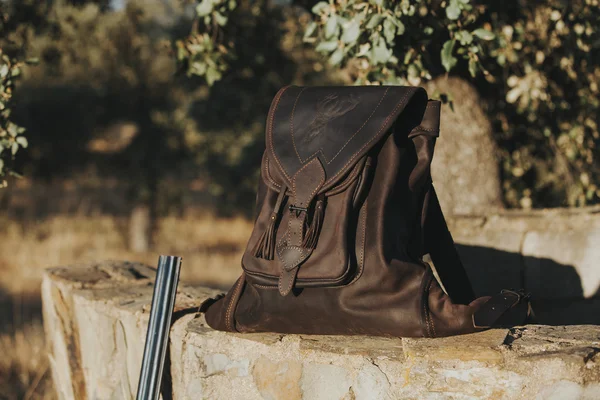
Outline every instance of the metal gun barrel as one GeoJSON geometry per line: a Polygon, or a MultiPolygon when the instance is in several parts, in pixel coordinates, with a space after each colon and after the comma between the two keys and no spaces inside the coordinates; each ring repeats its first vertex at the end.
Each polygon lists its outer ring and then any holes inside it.
{"type": "Polygon", "coordinates": [[[137,394],[136,400],[155,400],[159,398],[161,381],[163,372],[170,328],[181,264],[181,258],[176,256],[167,256],[161,255],[159,259],[152,300],[150,315],[137,394]]]}

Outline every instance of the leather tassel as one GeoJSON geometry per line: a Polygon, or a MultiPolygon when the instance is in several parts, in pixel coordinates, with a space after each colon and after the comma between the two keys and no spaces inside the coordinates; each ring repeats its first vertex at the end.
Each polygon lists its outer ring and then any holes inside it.
{"type": "Polygon", "coordinates": [[[309,249],[315,249],[323,222],[325,205],[324,203],[325,197],[324,195],[320,195],[317,200],[315,206],[312,218],[310,225],[306,231],[303,240],[302,247],[309,249]]]}
{"type": "Polygon", "coordinates": [[[272,214],[271,213],[269,224],[261,236],[254,248],[253,251],[255,257],[267,260],[273,260],[275,255],[276,235],[276,227],[283,202],[287,188],[282,187],[277,198],[272,214]]]}

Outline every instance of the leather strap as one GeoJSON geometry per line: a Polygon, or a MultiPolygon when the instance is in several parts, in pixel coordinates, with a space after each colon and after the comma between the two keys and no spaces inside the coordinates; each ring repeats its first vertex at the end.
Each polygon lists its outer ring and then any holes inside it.
{"type": "MultiPolygon", "coordinates": [[[[492,297],[477,310],[473,315],[473,324],[475,328],[489,328],[496,325],[510,310],[518,311],[516,306],[523,304],[523,311],[528,317],[531,312],[531,308],[529,302],[530,295],[526,294],[522,291],[505,290],[498,294],[492,297]]],[[[526,319],[519,314],[517,321],[523,321],[526,319]]],[[[514,323],[510,323],[507,325],[514,325],[514,323]]]]}
{"type": "Polygon", "coordinates": [[[325,182],[325,171],[319,159],[315,157],[296,173],[292,179],[292,186],[290,194],[288,228],[286,233],[278,245],[277,253],[281,264],[281,272],[278,287],[279,291],[282,296],[288,295],[292,290],[300,265],[312,254],[312,249],[307,249],[302,246],[304,235],[304,231],[309,205],[325,182]]]}
{"type": "Polygon", "coordinates": [[[409,135],[414,144],[417,155],[417,163],[409,178],[409,187],[416,192],[423,191],[425,194],[421,221],[423,254],[429,253],[444,287],[454,303],[468,304],[475,299],[475,295],[448,228],[434,188],[432,184],[430,169],[434,151],[435,141],[439,134],[441,103],[437,101],[429,101],[420,125],[413,129],[409,135]]]}
{"type": "Polygon", "coordinates": [[[454,303],[463,304],[469,304],[476,298],[468,276],[457,251],[454,242],[443,215],[435,189],[432,184],[429,190],[429,201],[424,223],[423,229],[425,252],[429,253],[441,280],[448,294],[454,303]]]}

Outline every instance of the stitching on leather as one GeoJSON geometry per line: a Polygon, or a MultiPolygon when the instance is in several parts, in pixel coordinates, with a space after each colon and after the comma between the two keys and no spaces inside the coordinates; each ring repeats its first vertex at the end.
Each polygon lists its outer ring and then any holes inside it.
{"type": "Polygon", "coordinates": [[[301,158],[296,145],[293,127],[293,120],[295,112],[296,107],[299,99],[301,95],[307,88],[305,86],[298,94],[295,100],[294,104],[290,118],[290,133],[292,141],[293,146],[299,161],[303,164],[304,162],[301,158]]]}
{"type": "MultiPolygon", "coordinates": [[[[413,88],[408,90],[385,120],[381,127],[375,136],[374,136],[357,151],[353,154],[345,165],[332,177],[325,182],[328,183],[334,181],[348,166],[356,157],[359,154],[376,138],[380,135],[383,129],[388,123],[391,116],[395,114],[400,106],[402,106],[409,95],[413,95],[417,90],[417,88],[413,88]]],[[[290,181],[290,177],[279,161],[274,149],[272,132],[274,116],[276,110],[283,92],[289,88],[289,86],[280,90],[274,100],[274,107],[272,111],[269,125],[267,142],[273,153],[276,162],[287,179],[290,181]]],[[[313,157],[316,153],[308,157],[313,157]]],[[[389,88],[385,89],[389,91],[389,88]]]]}
{"type": "Polygon", "coordinates": [[[253,284],[251,285],[257,288],[270,290],[277,289],[277,286],[272,286],[256,284],[253,284]]]}
{"type": "Polygon", "coordinates": [[[231,316],[232,308],[233,310],[234,301],[238,295],[238,292],[244,279],[244,278],[243,274],[239,279],[237,284],[233,292],[232,291],[232,296],[230,301],[226,315],[226,324],[229,330],[233,332],[233,331],[237,331],[233,326],[233,322],[231,316]]]}
{"type": "MultiPolygon", "coordinates": [[[[306,168],[311,165],[311,161],[303,166],[300,170],[297,171],[292,180],[292,185],[293,201],[296,202],[296,179],[298,175],[306,168]]],[[[320,180],[318,184],[310,195],[309,199],[313,198],[315,194],[322,186],[325,181],[325,174],[323,173],[320,180]]],[[[292,221],[292,217],[288,221],[288,233],[287,231],[288,239],[288,245],[291,241],[292,221]]],[[[300,205],[304,204],[301,201],[300,205]]],[[[322,170],[322,165],[321,168],[322,170]]]]}
{"type": "Polygon", "coordinates": [[[413,130],[420,130],[424,131],[435,132],[439,131],[439,129],[431,129],[425,128],[420,125],[413,130]]]}
{"type": "MultiPolygon", "coordinates": [[[[295,198],[296,196],[296,178],[301,171],[302,171],[310,165],[312,161],[311,162],[304,164],[304,165],[301,169],[297,171],[293,178],[292,183],[292,187],[294,195],[295,198]]],[[[323,184],[325,181],[325,174],[323,174],[319,183],[313,191],[310,197],[310,199],[311,199],[323,184]]]]}
{"type": "MultiPolygon", "coordinates": [[[[280,279],[278,281],[278,286],[280,293],[288,293],[291,289],[292,286],[294,282],[294,280],[293,278],[289,279],[289,283],[287,288],[285,291],[283,290],[281,285],[282,281],[282,279],[284,275],[282,274],[280,279]]],[[[293,269],[289,271],[285,271],[285,272],[289,273],[293,273],[291,272],[295,270],[293,269]]]]}
{"type": "Polygon", "coordinates": [[[371,114],[363,124],[346,142],[338,152],[331,160],[332,161],[337,157],[348,144],[364,127],[372,117],[381,104],[383,100],[386,96],[390,88],[388,86],[385,91],[382,97],[374,110],[371,114]]]}
{"type": "Polygon", "coordinates": [[[430,329],[429,324],[428,314],[426,304],[426,300],[425,296],[422,296],[422,310],[424,317],[425,315],[426,333],[426,337],[431,337],[430,329]]]}
{"type": "MultiPolygon", "coordinates": [[[[390,88],[388,87],[385,91],[376,107],[365,121],[361,126],[346,142],[334,156],[331,160],[327,160],[327,158],[323,152],[323,148],[322,147],[309,156],[303,160],[300,157],[297,150],[295,151],[298,155],[300,162],[303,163],[317,155],[319,152],[322,154],[323,158],[328,165],[336,158],[349,143],[364,127],[372,117],[375,113],[381,104],[386,95],[390,88]]],[[[292,140],[294,140],[293,131],[292,133],[292,140]]],[[[294,146],[295,148],[295,142],[293,142],[294,146]]]]}
{"type": "MultiPolygon", "coordinates": [[[[430,318],[433,335],[434,339],[437,335],[435,329],[435,325],[433,317],[431,314],[429,307],[427,307],[428,311],[429,318],[430,318]]],[[[430,281],[427,292],[427,304],[428,302],[429,296],[434,279],[433,275],[432,274],[432,278],[430,281]]]]}
{"type": "MultiPolygon", "coordinates": [[[[292,286],[294,282],[294,278],[292,275],[289,280],[289,282],[288,286],[286,290],[286,293],[290,291],[292,286]]],[[[293,269],[292,271],[288,271],[289,274],[294,274],[295,276],[295,270],[293,269]]]]}
{"type": "Polygon", "coordinates": [[[361,264],[359,272],[359,276],[362,275],[362,272],[364,268],[364,264],[365,260],[364,258],[366,243],[366,231],[367,209],[367,200],[365,200],[364,207],[363,225],[362,242],[360,257],[361,261],[361,264]]]}
{"type": "Polygon", "coordinates": [[[389,120],[405,102],[408,96],[413,94],[417,89],[412,89],[405,94],[385,120],[378,132],[356,152],[340,170],[326,182],[330,182],[336,179],[339,175],[343,173],[348,166],[355,159],[357,155],[361,153],[365,148],[369,146],[372,141],[379,137],[385,126],[388,124],[389,120]]]}
{"type": "Polygon", "coordinates": [[[367,201],[366,199],[361,210],[363,211],[362,220],[362,235],[361,239],[362,241],[362,245],[360,249],[360,259],[359,270],[357,274],[354,278],[349,284],[349,285],[353,283],[358,280],[361,276],[364,269],[364,258],[366,242],[366,230],[367,208],[367,201]]]}
{"type": "Polygon", "coordinates": [[[275,160],[281,171],[289,181],[290,177],[285,170],[281,164],[275,152],[273,144],[273,137],[272,133],[274,118],[275,113],[279,104],[279,102],[283,94],[289,87],[289,85],[279,90],[274,100],[273,110],[271,111],[269,126],[267,132],[268,137],[267,144],[271,149],[273,153],[275,160]]]}
{"type": "Polygon", "coordinates": [[[267,154],[265,161],[265,169],[264,167],[265,176],[269,182],[277,188],[281,188],[283,186],[274,181],[269,172],[269,159],[267,154]]]}
{"type": "MultiPolygon", "coordinates": [[[[303,248],[299,246],[292,246],[288,245],[283,248],[291,248],[300,250],[302,257],[305,257],[307,253],[308,255],[307,249],[303,248]]],[[[288,270],[288,266],[281,254],[282,254],[280,250],[281,249],[278,249],[278,253],[279,257],[280,258],[284,268],[284,270],[288,270]]],[[[290,268],[292,269],[296,267],[297,267],[297,265],[293,267],[290,268]]]]}

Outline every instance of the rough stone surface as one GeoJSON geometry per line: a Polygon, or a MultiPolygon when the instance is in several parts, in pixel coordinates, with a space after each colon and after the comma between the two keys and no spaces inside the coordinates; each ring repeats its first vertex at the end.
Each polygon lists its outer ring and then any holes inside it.
{"type": "MultiPolygon", "coordinates": [[[[582,209],[560,209],[527,211],[501,211],[485,215],[455,215],[448,218],[448,222],[462,259],[478,295],[494,293],[504,288],[524,288],[532,293],[534,300],[565,300],[561,303],[552,303],[563,309],[575,300],[597,298],[600,293],[600,241],[600,208],[596,206],[582,209]]],[[[580,322],[589,320],[590,314],[586,312],[578,317],[580,322]]],[[[595,323],[600,325],[600,313],[596,313],[595,323]]]]}
{"type": "Polygon", "coordinates": [[[529,290],[538,297],[548,298],[561,297],[584,297],[588,298],[600,293],[600,234],[600,228],[585,228],[574,231],[562,232],[558,234],[554,231],[533,231],[526,234],[523,244],[523,253],[525,260],[526,281],[530,283],[529,290]],[[563,272],[557,265],[573,269],[570,274],[563,272]]]}
{"type": "Polygon", "coordinates": [[[266,357],[262,356],[256,360],[253,370],[253,375],[254,381],[261,396],[267,400],[274,400],[282,398],[292,400],[298,400],[302,398],[302,391],[300,386],[300,382],[302,375],[302,365],[298,361],[292,360],[280,362],[273,362],[266,357]]]}
{"type": "Polygon", "coordinates": [[[430,95],[437,91],[450,94],[454,99],[453,110],[447,105],[442,106],[440,137],[436,144],[432,167],[432,177],[442,206],[446,213],[451,214],[455,213],[462,214],[481,212],[488,212],[492,209],[502,208],[502,196],[497,155],[499,153],[493,138],[492,127],[482,108],[480,98],[474,87],[462,79],[441,77],[424,85],[430,95]]]}
{"type": "MultiPolygon", "coordinates": [[[[534,325],[441,339],[400,339],[361,337],[336,337],[266,334],[231,334],[214,331],[207,327],[201,315],[179,313],[171,331],[170,350],[170,373],[174,399],[224,399],[229,400],[278,399],[507,399],[596,399],[600,393],[600,326],[552,326],[534,325]]],[[[51,355],[53,377],[61,399],[123,399],[135,397],[151,294],[152,269],[137,264],[113,263],[48,270],[43,285],[44,314],[51,355]]],[[[176,310],[184,310],[215,294],[212,290],[182,286],[178,292],[176,310]]]]}

